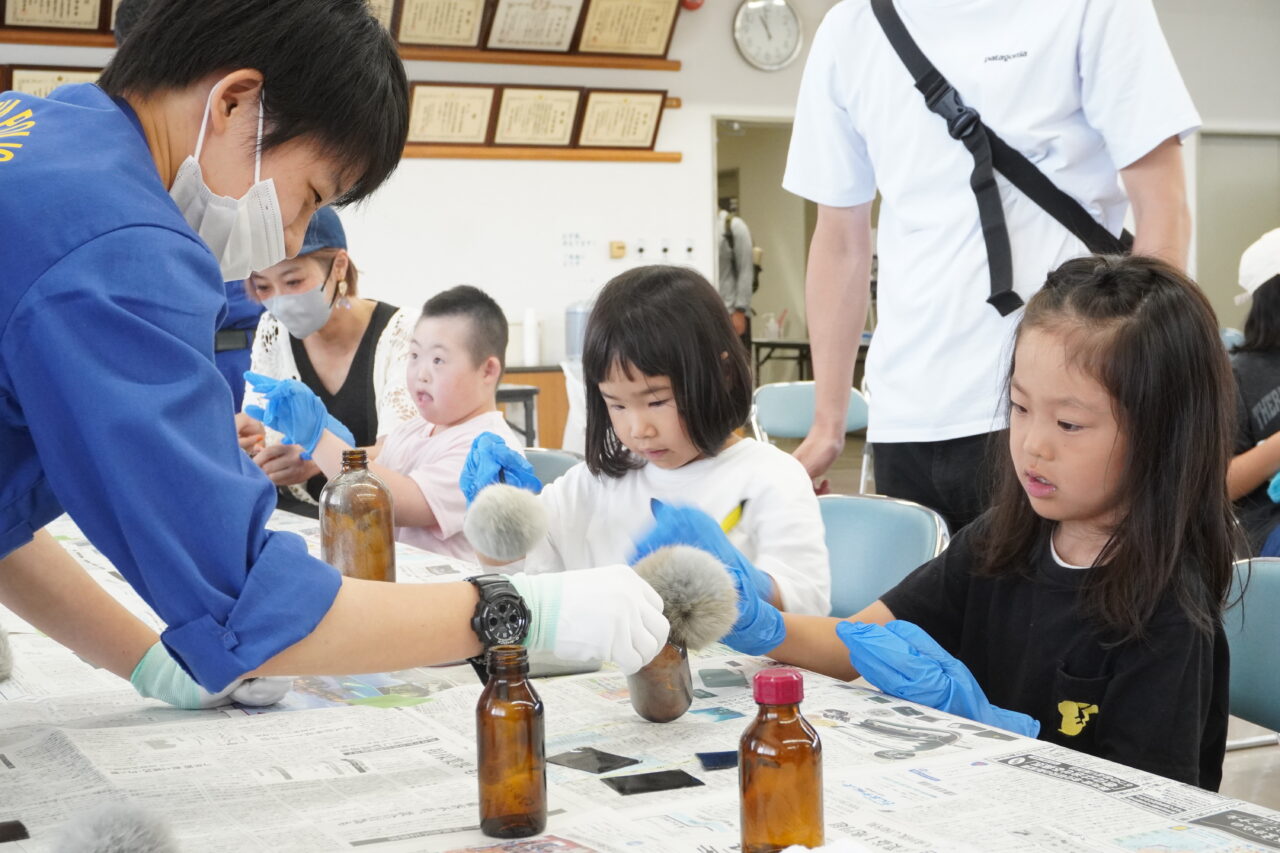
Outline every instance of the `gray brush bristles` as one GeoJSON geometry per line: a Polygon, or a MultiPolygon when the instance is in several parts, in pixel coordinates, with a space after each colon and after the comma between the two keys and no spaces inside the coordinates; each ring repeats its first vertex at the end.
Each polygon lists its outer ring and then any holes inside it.
{"type": "Polygon", "coordinates": [[[661,548],[636,563],[633,569],[657,592],[664,602],[664,615],[670,623],[672,640],[684,643],[690,649],[701,649],[717,641],[730,630],[738,618],[737,593],[729,573],[718,559],[706,552],[689,546],[678,545],[661,548]]]}
{"type": "Polygon", "coordinates": [[[177,853],[178,848],[167,822],[156,814],[131,803],[121,802],[100,806],[82,814],[68,823],[62,830],[57,842],[56,853],[177,853]]]}
{"type": "Polygon", "coordinates": [[[13,668],[13,659],[12,650],[8,639],[8,635],[3,626],[0,626],[0,681],[4,681],[11,675],[13,668]]]}
{"type": "Polygon", "coordinates": [[[502,563],[522,559],[534,545],[546,537],[548,529],[547,513],[536,495],[528,491],[504,484],[491,484],[480,491],[467,511],[464,521],[464,534],[474,550],[485,556],[502,563]]]}

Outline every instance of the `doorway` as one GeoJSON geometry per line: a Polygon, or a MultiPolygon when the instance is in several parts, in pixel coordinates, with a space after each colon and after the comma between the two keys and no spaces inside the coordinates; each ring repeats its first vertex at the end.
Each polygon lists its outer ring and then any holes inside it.
{"type": "MultiPolygon", "coordinates": [[[[781,188],[791,133],[791,121],[717,119],[716,124],[716,192],[718,208],[726,205],[744,220],[751,233],[753,245],[762,249],[760,287],[753,297],[753,335],[761,337],[767,319],[781,321],[780,338],[807,338],[804,320],[804,279],[808,242],[806,202],[781,188]]],[[[774,361],[766,364],[757,380],[761,383],[797,379],[798,371],[795,362],[774,361]]]]}
{"type": "Polygon", "coordinates": [[[1241,253],[1266,231],[1280,227],[1280,135],[1201,133],[1198,142],[1196,180],[1196,276],[1217,314],[1220,327],[1242,328],[1249,305],[1236,305],[1235,297],[1242,292],[1238,286],[1238,269],[1241,253]]]}

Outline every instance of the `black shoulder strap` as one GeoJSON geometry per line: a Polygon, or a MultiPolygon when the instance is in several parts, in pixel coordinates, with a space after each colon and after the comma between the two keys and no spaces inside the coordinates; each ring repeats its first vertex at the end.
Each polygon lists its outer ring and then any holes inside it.
{"type": "Polygon", "coordinates": [[[1076,200],[1061,190],[1021,154],[1006,143],[982,122],[976,110],[966,105],[960,95],[924,55],[910,35],[893,5],[893,0],[871,0],[872,10],[891,45],[910,73],[928,108],[946,121],[949,134],[963,143],[975,159],[970,181],[979,209],[979,216],[988,255],[991,289],[988,301],[1004,316],[1022,306],[1022,299],[1013,291],[1011,250],[1007,227],[993,170],[998,170],[1016,187],[1070,231],[1094,253],[1123,253],[1132,245],[1132,237],[1125,233],[1118,239],[1096,221],[1076,200]]]}
{"type": "Polygon", "coordinates": [[[732,229],[732,224],[735,214],[728,213],[725,220],[724,236],[726,237],[730,251],[730,260],[733,277],[736,283],[738,275],[738,263],[736,255],[736,243],[735,236],[732,229]]]}

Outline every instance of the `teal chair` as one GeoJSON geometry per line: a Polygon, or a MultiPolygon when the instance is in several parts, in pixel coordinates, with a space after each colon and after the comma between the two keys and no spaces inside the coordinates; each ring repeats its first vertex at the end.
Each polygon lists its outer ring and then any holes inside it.
{"type": "MultiPolygon", "coordinates": [[[[772,383],[761,386],[754,391],[751,418],[751,426],[755,439],[766,442],[776,438],[802,439],[807,435],[815,417],[816,405],[815,383],[810,381],[772,383]]],[[[857,389],[852,389],[846,413],[846,433],[864,430],[868,423],[868,399],[857,389]]],[[[868,455],[864,452],[860,484],[860,492],[865,489],[870,464],[868,455]]]]}
{"type": "Polygon", "coordinates": [[[552,482],[565,474],[570,468],[583,461],[583,457],[576,453],[566,450],[529,447],[524,449],[524,455],[533,468],[536,475],[544,485],[552,482]]]}
{"type": "Polygon", "coordinates": [[[832,599],[830,615],[840,617],[853,615],[872,603],[913,570],[942,552],[949,540],[949,531],[943,518],[933,510],[913,502],[874,495],[825,495],[818,498],[830,560],[832,599]]]}
{"type": "MultiPolygon", "coordinates": [[[[1243,577],[1247,576],[1243,597],[1224,614],[1224,629],[1229,643],[1231,659],[1230,692],[1230,711],[1232,715],[1274,731],[1280,731],[1280,675],[1277,671],[1276,656],[1280,649],[1280,558],[1256,558],[1237,563],[1231,601],[1239,600],[1243,577]]],[[[1228,742],[1228,749],[1275,744],[1277,735],[1228,742]]]]}

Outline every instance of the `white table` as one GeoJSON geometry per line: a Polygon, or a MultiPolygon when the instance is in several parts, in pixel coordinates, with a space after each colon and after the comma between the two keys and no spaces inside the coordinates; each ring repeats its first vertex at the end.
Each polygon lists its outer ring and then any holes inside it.
{"type": "MultiPolygon", "coordinates": [[[[617,775],[680,767],[706,784],[677,791],[622,798],[592,774],[551,765],[548,832],[535,841],[503,845],[477,832],[473,710],[481,688],[467,666],[350,677],[299,679],[285,703],[270,712],[251,714],[237,708],[185,713],[137,698],[119,678],[97,671],[51,641],[17,626],[15,678],[0,687],[0,819],[21,818],[35,837],[0,847],[0,853],[48,851],[59,826],[91,805],[127,797],[167,817],[184,850],[346,850],[731,851],[738,842],[736,771],[702,771],[694,752],[734,749],[755,708],[745,684],[765,662],[719,648],[692,659],[697,697],[689,714],[665,726],[645,723],[630,710],[623,676],[612,670],[537,682],[545,704],[548,756],[584,745],[640,760],[617,775]]],[[[1003,733],[821,676],[809,675],[803,708],[823,740],[827,839],[851,850],[1116,851],[1172,850],[1203,851],[1280,850],[1280,814],[1047,744],[1003,733]]],[[[65,518],[53,531],[123,601],[133,595],[65,518]]],[[[416,580],[462,576],[468,565],[405,548],[400,577],[416,580]]],[[[316,546],[315,521],[282,516],[279,526],[301,531],[316,546]]],[[[14,617],[0,611],[0,623],[15,627],[14,617]]]]}

